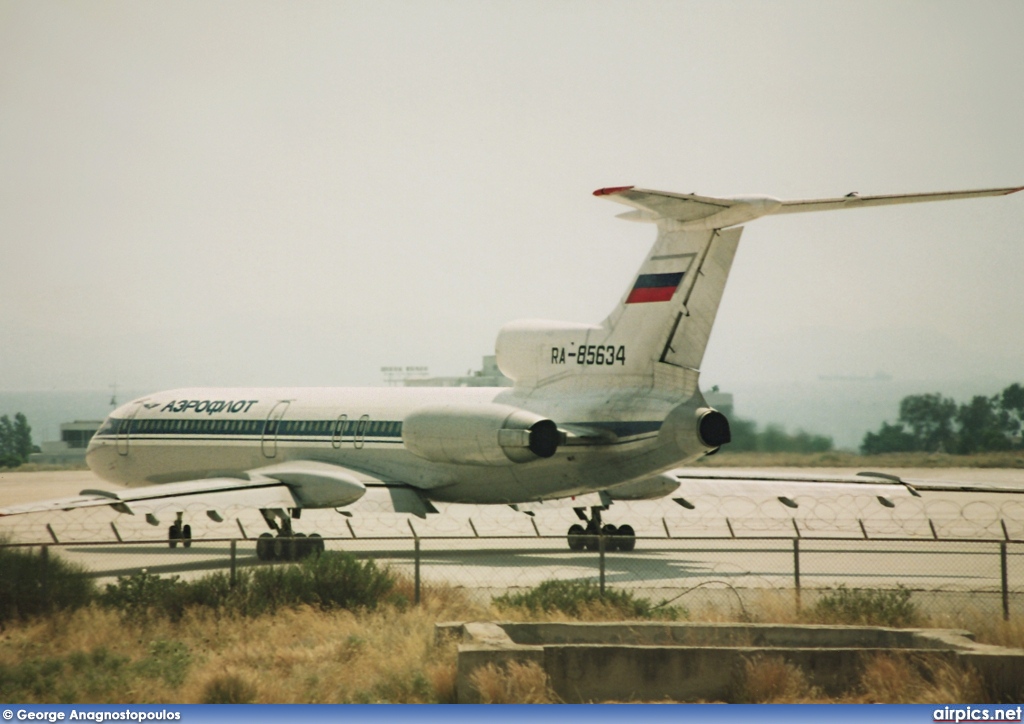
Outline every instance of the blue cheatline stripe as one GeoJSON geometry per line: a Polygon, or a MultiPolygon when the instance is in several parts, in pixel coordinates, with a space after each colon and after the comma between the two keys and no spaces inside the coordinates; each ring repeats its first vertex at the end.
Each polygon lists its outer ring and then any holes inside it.
{"type": "Polygon", "coordinates": [[[684,276],[684,272],[676,272],[672,273],[642,274],[638,277],[633,289],[654,288],[660,288],[667,287],[676,288],[684,276]]]}
{"type": "MultiPolygon", "coordinates": [[[[263,420],[185,419],[166,419],[132,420],[125,429],[121,429],[122,419],[109,418],[97,433],[96,437],[115,437],[119,434],[127,434],[133,437],[170,436],[200,436],[204,438],[229,438],[240,439],[267,434],[275,435],[279,438],[306,439],[330,439],[338,437],[352,438],[358,433],[360,420],[349,420],[339,426],[337,420],[287,420],[277,422],[276,430],[263,420]]],[[[570,423],[576,425],[604,429],[621,438],[659,431],[662,421],[621,421],[591,422],[570,423]]],[[[368,439],[401,440],[403,424],[399,421],[370,421],[362,422],[361,435],[368,439]]]]}

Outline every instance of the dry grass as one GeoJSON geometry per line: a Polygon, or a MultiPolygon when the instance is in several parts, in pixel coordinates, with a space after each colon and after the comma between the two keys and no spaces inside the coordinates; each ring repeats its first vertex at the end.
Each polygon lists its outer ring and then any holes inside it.
{"type": "Polygon", "coordinates": [[[792,703],[822,700],[822,694],[815,688],[809,685],[806,677],[802,670],[777,656],[757,656],[745,661],[742,684],[738,691],[740,701],[750,703],[792,703]]]}
{"type": "Polygon", "coordinates": [[[728,452],[724,450],[718,454],[702,458],[693,464],[706,467],[843,467],[863,469],[895,468],[1024,468],[1024,450],[980,453],[965,455],[954,455],[942,453],[894,453],[874,455],[862,455],[853,452],[837,451],[809,453],[728,452]]]}
{"type": "Polygon", "coordinates": [[[969,609],[942,614],[931,614],[925,623],[927,627],[961,629],[972,632],[979,643],[1015,648],[1024,648],[1024,620],[1019,615],[1009,621],[1003,621],[1000,615],[969,609]]]}
{"type": "MultiPolygon", "coordinates": [[[[0,699],[30,703],[68,702],[95,703],[309,702],[456,702],[456,640],[434,643],[434,625],[437,621],[494,619],[548,621],[618,621],[622,612],[602,605],[588,605],[576,616],[553,612],[531,614],[524,609],[486,607],[474,603],[464,591],[441,586],[424,587],[422,604],[390,606],[372,612],[303,608],[246,618],[200,609],[191,610],[177,622],[161,617],[127,621],[115,611],[94,606],[14,624],[0,631],[0,699]]],[[[948,664],[928,664],[910,655],[864,659],[861,687],[838,700],[849,702],[892,702],[985,701],[977,676],[948,664]]],[[[736,689],[738,699],[755,702],[830,701],[799,670],[778,657],[764,656],[750,660],[736,689]]],[[[792,592],[766,590],[744,597],[744,611],[731,607],[691,608],[689,621],[811,622],[812,611],[797,612],[792,592]]],[[[541,670],[536,667],[512,666],[476,672],[475,684],[485,702],[555,701],[541,670]]],[[[1024,619],[1005,621],[988,613],[961,610],[926,618],[921,625],[972,630],[980,642],[1024,649],[1024,619]]],[[[399,589],[410,602],[414,596],[410,583],[402,582],[399,589]]]]}
{"type": "Polygon", "coordinates": [[[202,704],[245,704],[254,703],[257,699],[259,691],[257,684],[246,673],[233,670],[227,670],[222,673],[213,676],[202,686],[202,704]]]}
{"type": "Polygon", "coordinates": [[[828,697],[817,688],[809,684],[805,675],[799,668],[776,656],[757,656],[747,661],[737,693],[737,700],[747,703],[907,703],[930,704],[954,701],[987,701],[988,697],[981,681],[974,672],[947,662],[928,661],[912,654],[902,655],[878,655],[864,658],[859,688],[838,697],[828,697]]]}
{"type": "Polygon", "coordinates": [[[879,655],[866,661],[861,679],[861,694],[849,698],[850,702],[873,703],[936,703],[984,701],[988,699],[982,682],[974,672],[947,662],[927,662],[910,655],[901,656],[879,655]]]}
{"type": "Polygon", "coordinates": [[[444,587],[426,591],[421,607],[385,608],[373,612],[323,611],[308,608],[280,611],[273,615],[243,618],[193,609],[176,623],[163,618],[129,622],[115,612],[93,607],[9,627],[0,636],[0,699],[33,702],[201,703],[205,702],[306,703],[339,702],[454,702],[456,643],[434,644],[434,622],[441,620],[473,620],[487,614],[456,591],[444,587]]]}
{"type": "Polygon", "coordinates": [[[550,688],[544,670],[534,662],[523,664],[516,662],[510,662],[505,666],[499,667],[492,664],[476,669],[470,676],[470,681],[479,694],[481,703],[494,704],[555,703],[557,700],[550,688]]]}

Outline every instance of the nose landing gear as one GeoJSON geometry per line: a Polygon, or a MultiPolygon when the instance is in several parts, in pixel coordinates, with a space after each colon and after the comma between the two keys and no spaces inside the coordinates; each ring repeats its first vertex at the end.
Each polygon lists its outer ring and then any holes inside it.
{"type": "Polygon", "coordinates": [[[175,523],[171,524],[168,529],[168,544],[171,549],[176,548],[178,542],[181,541],[183,549],[191,547],[191,526],[187,524],[183,524],[183,512],[177,512],[175,523]]]}
{"type": "Polygon", "coordinates": [[[586,508],[573,508],[577,515],[586,525],[575,524],[570,527],[567,534],[567,539],[570,550],[578,551],[583,549],[594,551],[599,549],[601,536],[605,541],[605,551],[633,551],[636,543],[635,532],[631,525],[625,524],[618,526],[607,524],[602,525],[601,518],[601,513],[605,508],[598,506],[591,506],[591,518],[586,517],[586,508]]]}

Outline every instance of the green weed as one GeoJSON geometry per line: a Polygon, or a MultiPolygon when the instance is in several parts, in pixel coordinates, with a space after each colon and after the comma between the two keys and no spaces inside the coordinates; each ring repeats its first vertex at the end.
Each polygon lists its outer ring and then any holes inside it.
{"type": "Polygon", "coordinates": [[[102,604],[120,611],[128,618],[137,619],[159,614],[177,622],[189,608],[204,608],[247,616],[256,616],[288,607],[311,606],[323,609],[374,609],[379,603],[388,602],[397,580],[394,575],[371,560],[361,561],[347,552],[327,552],[297,564],[262,567],[255,570],[239,572],[233,586],[228,575],[218,572],[193,581],[182,581],[176,576],[165,578],[145,571],[118,579],[117,584],[108,584],[100,599],[102,604]]]}
{"type": "Polygon", "coordinates": [[[92,580],[86,577],[84,568],[53,555],[18,547],[5,547],[6,540],[0,538],[0,623],[11,619],[22,618],[85,606],[94,599],[96,590],[92,580]]]}
{"type": "Polygon", "coordinates": [[[37,700],[67,703],[108,699],[122,689],[130,677],[129,659],[101,647],[89,652],[76,651],[64,656],[28,659],[13,665],[0,665],[0,699],[8,701],[20,701],[37,700]]]}
{"type": "Polygon", "coordinates": [[[919,625],[922,619],[918,606],[911,601],[911,591],[901,585],[894,589],[849,589],[840,584],[817,600],[811,611],[811,615],[820,623],[904,627],[919,625]]]}
{"type": "Polygon", "coordinates": [[[610,616],[631,619],[660,619],[675,620],[680,617],[685,617],[685,612],[678,608],[656,606],[646,599],[636,598],[630,591],[607,588],[602,595],[598,585],[589,580],[549,580],[530,590],[517,593],[507,593],[493,599],[494,605],[500,609],[525,609],[532,614],[541,612],[552,613],[557,612],[574,617],[597,613],[603,617],[610,616]]]}
{"type": "Polygon", "coordinates": [[[172,687],[180,687],[184,681],[192,658],[188,647],[180,642],[160,639],[150,643],[148,656],[135,664],[135,671],[144,678],[163,680],[167,684],[172,687]]]}

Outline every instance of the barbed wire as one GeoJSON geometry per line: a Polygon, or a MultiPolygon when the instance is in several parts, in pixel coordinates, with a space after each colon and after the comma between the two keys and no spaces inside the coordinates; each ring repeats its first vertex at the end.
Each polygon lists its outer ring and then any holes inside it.
{"type": "MultiPolygon", "coordinates": [[[[690,537],[821,536],[878,538],[1024,539],[1024,501],[1006,496],[981,499],[961,493],[922,498],[902,498],[890,508],[873,495],[843,494],[829,498],[807,495],[787,499],[795,508],[776,499],[731,495],[701,495],[686,499],[692,510],[667,499],[632,503],[616,502],[604,514],[604,520],[617,524],[629,523],[640,537],[690,537]]],[[[370,509],[353,515],[343,511],[306,509],[293,523],[297,531],[316,532],[326,537],[410,537],[551,536],[564,534],[570,525],[580,522],[571,507],[555,508],[530,516],[502,506],[437,505],[441,513],[422,519],[370,509]]],[[[36,513],[0,518],[0,534],[15,542],[41,542],[87,540],[166,540],[168,527],[176,519],[172,513],[158,514],[155,525],[140,516],[117,513],[107,506],[62,512],[36,513]]],[[[252,539],[268,529],[258,510],[235,506],[220,512],[222,523],[208,518],[206,507],[196,506],[184,510],[184,520],[191,525],[193,538],[239,536],[252,539]]]]}

